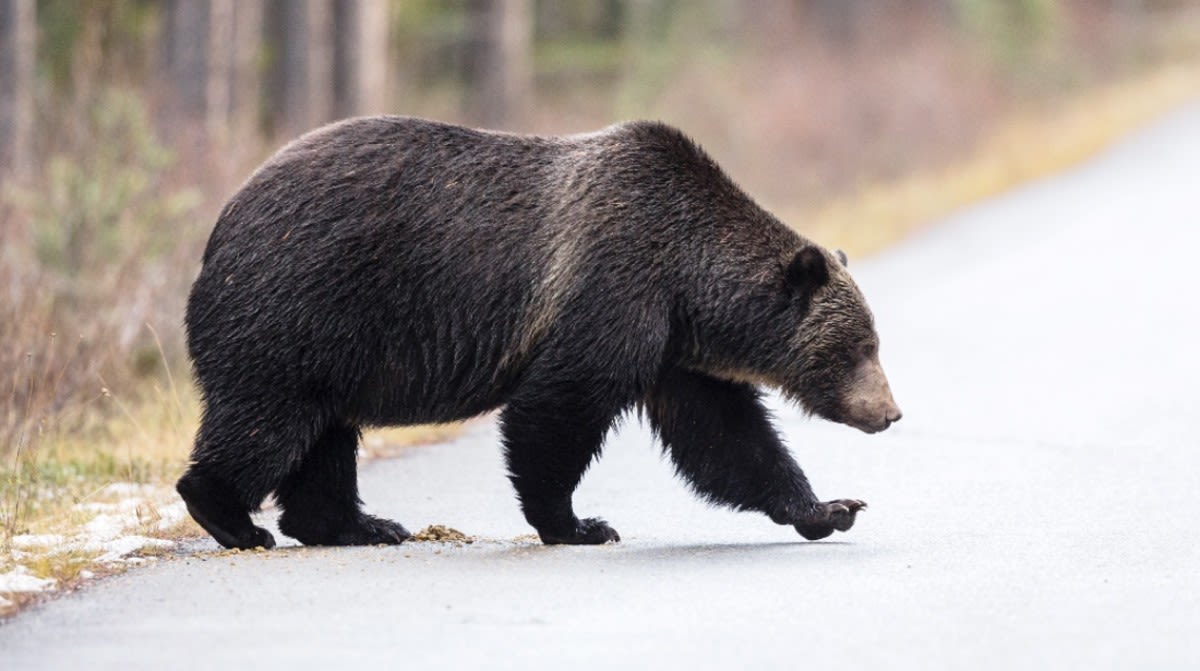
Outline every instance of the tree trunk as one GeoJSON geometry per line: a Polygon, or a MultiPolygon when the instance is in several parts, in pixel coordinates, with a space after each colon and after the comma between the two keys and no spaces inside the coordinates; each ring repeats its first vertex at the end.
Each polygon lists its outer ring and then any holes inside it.
{"type": "Polygon", "coordinates": [[[231,93],[234,76],[233,37],[235,5],[233,0],[208,0],[209,17],[205,48],[206,71],[204,75],[205,99],[203,109],[206,134],[211,138],[222,138],[226,135],[231,117],[231,93]]]}
{"type": "Polygon", "coordinates": [[[209,3],[190,0],[169,0],[166,4],[166,28],[164,32],[164,57],[168,79],[174,94],[172,112],[194,119],[203,118],[207,115],[208,76],[209,68],[208,60],[210,27],[212,20],[209,3]]]}
{"type": "Polygon", "coordinates": [[[470,0],[467,69],[466,113],[473,122],[492,128],[518,128],[529,110],[532,91],[532,0],[470,0]]]}
{"type": "Polygon", "coordinates": [[[267,23],[273,50],[273,70],[271,78],[271,106],[274,129],[290,136],[304,132],[333,118],[333,9],[330,0],[272,0],[267,23]]]}
{"type": "Polygon", "coordinates": [[[232,4],[232,30],[230,40],[230,70],[228,78],[229,123],[236,136],[250,135],[257,127],[259,120],[262,79],[260,71],[265,3],[261,0],[238,0],[232,4]]]}
{"type": "Polygon", "coordinates": [[[31,144],[34,116],[34,80],[36,37],[36,8],[34,0],[0,0],[0,177],[8,175],[18,179],[24,178],[32,167],[31,144]]]}
{"type": "Polygon", "coordinates": [[[200,125],[209,139],[219,139],[229,135],[232,127],[236,126],[235,134],[241,134],[253,120],[258,104],[257,61],[261,37],[262,3],[257,0],[169,0],[166,4],[166,26],[163,51],[169,87],[174,93],[170,112],[173,118],[200,125]]]}
{"type": "Polygon", "coordinates": [[[845,47],[853,46],[860,39],[859,26],[861,18],[868,12],[880,9],[867,0],[815,0],[809,3],[816,21],[824,38],[834,46],[845,47]]]}
{"type": "Polygon", "coordinates": [[[389,8],[387,0],[335,0],[334,9],[335,38],[334,49],[334,113],[338,117],[385,112],[388,108],[388,54],[389,8]]]}

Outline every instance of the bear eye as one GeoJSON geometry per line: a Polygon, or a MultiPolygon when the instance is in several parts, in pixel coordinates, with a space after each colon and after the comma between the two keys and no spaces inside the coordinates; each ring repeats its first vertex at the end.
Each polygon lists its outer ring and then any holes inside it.
{"type": "Polygon", "coordinates": [[[878,348],[877,342],[869,341],[865,341],[860,343],[857,349],[860,356],[864,358],[872,358],[877,354],[878,348]]]}

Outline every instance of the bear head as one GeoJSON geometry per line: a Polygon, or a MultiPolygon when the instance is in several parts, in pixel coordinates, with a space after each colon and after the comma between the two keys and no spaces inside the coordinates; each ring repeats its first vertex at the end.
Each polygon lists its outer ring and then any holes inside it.
{"type": "Polygon", "coordinates": [[[723,265],[706,289],[708,305],[721,307],[710,319],[694,320],[693,367],[712,376],[774,388],[812,414],[871,433],[882,431],[902,417],[879,360],[879,341],[872,314],[862,294],[848,272],[844,254],[830,252],[805,240],[781,254],[723,265]],[[729,273],[730,266],[741,270],[729,273]]]}

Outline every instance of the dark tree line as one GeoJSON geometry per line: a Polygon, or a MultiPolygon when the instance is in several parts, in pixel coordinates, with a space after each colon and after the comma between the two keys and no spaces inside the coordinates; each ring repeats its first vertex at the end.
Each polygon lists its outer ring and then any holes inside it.
{"type": "MultiPolygon", "coordinates": [[[[162,0],[158,2],[123,0],[148,10],[154,17],[157,58],[149,65],[161,88],[165,119],[170,123],[183,122],[201,130],[213,139],[260,129],[270,135],[290,136],[335,118],[393,110],[391,85],[398,70],[392,32],[394,15],[407,5],[393,0],[162,0]]],[[[460,0],[434,9],[450,9],[465,17],[465,33],[460,39],[464,116],[482,125],[505,126],[527,109],[532,87],[533,0],[460,0]]],[[[21,169],[28,165],[29,143],[33,122],[39,3],[35,0],[0,0],[0,165],[21,169]]],[[[89,20],[88,3],[79,3],[79,14],[89,20]]]]}
{"type": "MultiPolygon", "coordinates": [[[[391,4],[386,0],[167,0],[163,47],[166,69],[179,111],[203,122],[210,132],[259,120],[270,130],[289,136],[336,118],[389,110],[389,33],[391,4]]],[[[469,0],[467,4],[465,114],[477,123],[503,127],[522,112],[531,90],[532,0],[469,0]]]]}
{"type": "MultiPolygon", "coordinates": [[[[1006,23],[1023,32],[1027,24],[1050,21],[1058,7],[1089,5],[1090,0],[661,0],[78,0],[0,0],[0,167],[20,173],[29,170],[36,119],[38,39],[74,40],[39,25],[39,11],[50,8],[92,22],[105,13],[149,15],[152,29],[139,28],[135,39],[153,43],[143,74],[158,82],[165,122],[185,124],[216,140],[257,133],[286,138],[332,119],[358,114],[409,109],[403,96],[413,94],[412,81],[451,77],[460,99],[457,117],[474,124],[504,128],[527,127],[538,96],[570,77],[604,79],[645,74],[636,63],[662,44],[671,24],[702,15],[710,17],[703,29],[691,22],[690,47],[717,38],[746,47],[770,42],[769,36],[805,23],[826,39],[853,51],[853,45],[873,40],[881,18],[924,13],[956,25],[980,24],[1002,35],[1006,23]],[[599,63],[607,52],[610,69],[626,68],[618,74],[570,71],[570,62],[599,63]],[[588,45],[601,47],[580,59],[588,45]]],[[[1092,6],[1125,15],[1186,4],[1195,0],[1105,0],[1092,6]]]]}
{"type": "Polygon", "coordinates": [[[210,134],[264,120],[267,126],[284,133],[296,133],[337,117],[385,110],[387,98],[388,0],[166,0],[162,40],[163,64],[176,114],[202,122],[210,134]]]}
{"type": "Polygon", "coordinates": [[[36,33],[35,0],[0,0],[0,173],[9,171],[22,176],[30,167],[29,149],[34,117],[34,88],[36,33]]]}

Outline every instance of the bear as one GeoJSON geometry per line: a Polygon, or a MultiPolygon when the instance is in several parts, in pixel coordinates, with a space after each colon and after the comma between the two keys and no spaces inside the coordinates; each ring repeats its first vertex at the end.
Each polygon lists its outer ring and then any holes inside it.
{"type": "Polygon", "coordinates": [[[274,547],[274,537],[249,517],[272,492],[281,511],[278,531],[309,545],[399,544],[411,536],[401,524],[364,513],[358,493],[355,457],[363,427],[453,422],[497,410],[508,474],[525,518],[545,544],[598,544],[619,541],[619,533],[599,517],[577,518],[571,495],[619,417],[636,412],[647,422],[679,474],[702,499],[738,510],[757,511],[813,541],[850,528],[865,503],[857,499],[819,500],[773,426],[763,402],[763,389],[773,389],[811,414],[869,432],[882,431],[901,417],[880,364],[873,316],[846,267],[845,257],[804,238],[760,207],[690,138],[662,122],[625,122],[588,135],[534,136],[480,130],[410,117],[380,116],[344,120],[309,132],[278,151],[253,173],[219,213],[186,305],[186,341],[203,407],[189,466],[176,486],[191,516],[223,547],[274,547]]]}

